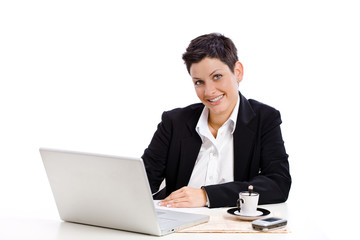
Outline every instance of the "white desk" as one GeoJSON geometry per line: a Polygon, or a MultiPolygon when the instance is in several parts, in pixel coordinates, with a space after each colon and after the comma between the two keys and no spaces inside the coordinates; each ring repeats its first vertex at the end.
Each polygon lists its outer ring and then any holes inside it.
{"type": "MultiPolygon", "coordinates": [[[[284,204],[264,205],[260,207],[270,210],[274,216],[278,216],[288,219],[288,225],[291,233],[278,234],[270,233],[257,233],[253,234],[247,233],[231,233],[227,234],[223,233],[175,233],[161,237],[152,236],[122,231],[84,225],[64,222],[60,220],[52,219],[23,218],[17,217],[10,217],[4,218],[0,217],[0,239],[7,240],[27,239],[46,240],[50,240],[54,239],[59,240],[79,240],[83,239],[90,240],[96,239],[107,240],[113,239],[120,240],[124,239],[128,240],[155,239],[175,239],[173,240],[182,239],[204,239],[208,240],[231,239],[292,239],[318,239],[316,240],[327,239],[320,228],[311,222],[311,218],[306,217],[301,209],[295,211],[291,208],[291,204],[283,203],[284,204]]],[[[205,210],[213,213],[215,212],[227,214],[224,207],[219,209],[211,209],[205,210]]]]}

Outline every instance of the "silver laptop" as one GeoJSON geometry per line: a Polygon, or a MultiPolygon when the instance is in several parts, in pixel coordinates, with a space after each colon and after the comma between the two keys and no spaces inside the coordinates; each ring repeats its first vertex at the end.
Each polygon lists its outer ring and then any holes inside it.
{"type": "Polygon", "coordinates": [[[155,208],[144,165],[141,159],[74,152],[57,150],[45,149],[41,148],[40,152],[47,174],[61,219],[66,221],[117,229],[161,236],[167,234],[195,225],[209,221],[209,216],[198,214],[186,213],[167,210],[160,210],[155,208]]]}

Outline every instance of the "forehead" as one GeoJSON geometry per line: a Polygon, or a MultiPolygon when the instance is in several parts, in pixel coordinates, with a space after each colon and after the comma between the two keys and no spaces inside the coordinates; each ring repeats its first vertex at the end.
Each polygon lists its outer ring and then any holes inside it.
{"type": "Polygon", "coordinates": [[[201,77],[208,76],[215,71],[219,70],[226,71],[230,71],[229,67],[224,63],[220,60],[216,58],[209,58],[207,57],[197,63],[193,63],[190,68],[190,75],[193,77],[201,77]]]}

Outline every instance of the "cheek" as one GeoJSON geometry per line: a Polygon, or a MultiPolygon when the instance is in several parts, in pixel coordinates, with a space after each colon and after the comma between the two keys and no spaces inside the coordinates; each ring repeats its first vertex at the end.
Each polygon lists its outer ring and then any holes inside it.
{"type": "Polygon", "coordinates": [[[201,88],[199,87],[195,87],[195,91],[198,97],[201,98],[203,96],[203,92],[201,88]]]}
{"type": "Polygon", "coordinates": [[[199,89],[195,89],[198,99],[205,104],[206,104],[206,100],[204,100],[205,96],[204,89],[200,88],[199,89]]]}
{"type": "Polygon", "coordinates": [[[228,89],[233,92],[237,92],[239,87],[239,84],[236,79],[233,79],[229,82],[228,89]]]}

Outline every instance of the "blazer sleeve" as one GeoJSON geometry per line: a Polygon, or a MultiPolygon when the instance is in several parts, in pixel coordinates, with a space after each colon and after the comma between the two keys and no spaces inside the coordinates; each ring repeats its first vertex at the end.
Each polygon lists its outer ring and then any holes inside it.
{"type": "MultiPolygon", "coordinates": [[[[216,185],[204,186],[208,196],[210,207],[235,206],[240,191],[247,191],[249,185],[254,185],[254,191],[260,193],[259,204],[265,204],[285,202],[287,200],[291,184],[291,177],[289,171],[288,155],[286,153],[280,127],[281,121],[280,113],[276,110],[274,110],[260,121],[257,128],[255,141],[252,150],[251,159],[240,159],[240,161],[249,161],[246,165],[249,173],[248,177],[242,181],[237,181],[216,185]]],[[[233,146],[237,148],[242,146],[233,146]]]]}

